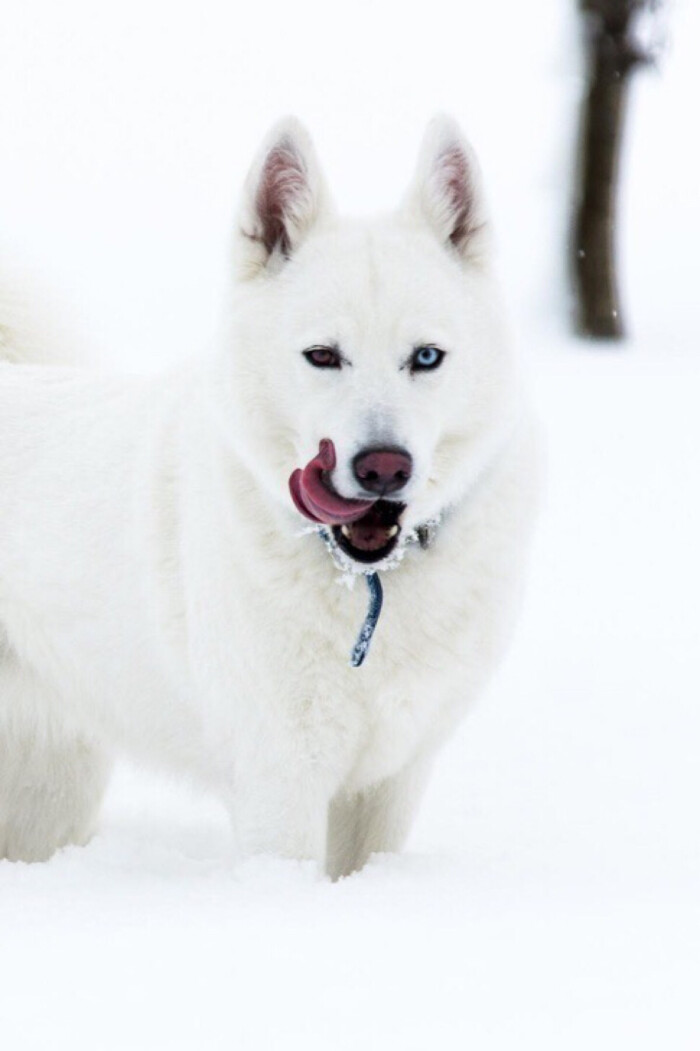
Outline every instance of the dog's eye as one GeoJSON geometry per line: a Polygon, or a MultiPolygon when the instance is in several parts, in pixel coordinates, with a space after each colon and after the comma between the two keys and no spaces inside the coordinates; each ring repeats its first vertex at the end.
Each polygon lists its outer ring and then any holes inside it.
{"type": "Polygon", "coordinates": [[[308,349],[302,353],[309,363],[316,368],[325,369],[340,369],[342,362],[341,356],[339,352],[333,348],[321,346],[317,346],[308,349]]]}
{"type": "Polygon", "coordinates": [[[445,356],[445,352],[434,346],[430,345],[415,348],[410,360],[410,372],[434,370],[440,366],[445,356]]]}

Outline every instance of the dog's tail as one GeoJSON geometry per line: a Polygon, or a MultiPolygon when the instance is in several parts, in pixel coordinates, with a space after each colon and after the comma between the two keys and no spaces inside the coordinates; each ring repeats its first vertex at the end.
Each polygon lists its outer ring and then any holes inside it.
{"type": "Polygon", "coordinates": [[[76,326],[69,326],[63,309],[59,309],[53,298],[42,286],[41,280],[27,269],[18,265],[13,270],[0,265],[0,361],[21,364],[76,364],[82,357],[82,339],[76,326]]]}

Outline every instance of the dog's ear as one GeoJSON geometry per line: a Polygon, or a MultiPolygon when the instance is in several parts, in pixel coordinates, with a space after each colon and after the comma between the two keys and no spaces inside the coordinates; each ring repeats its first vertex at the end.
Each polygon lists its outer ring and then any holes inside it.
{"type": "Polygon", "coordinates": [[[480,169],[473,150],[462,134],[455,121],[444,115],[433,119],[427,128],[420,151],[416,173],[404,207],[412,217],[427,222],[442,243],[464,260],[476,260],[482,257],[488,245],[487,215],[482,190],[480,169]]]}
{"type": "Polygon", "coordinates": [[[324,179],[309,134],[298,120],[289,116],[277,123],[267,137],[250,171],[245,184],[240,220],[238,263],[241,276],[252,277],[264,270],[272,261],[281,264],[293,254],[313,226],[331,216],[332,210],[324,179]]]}

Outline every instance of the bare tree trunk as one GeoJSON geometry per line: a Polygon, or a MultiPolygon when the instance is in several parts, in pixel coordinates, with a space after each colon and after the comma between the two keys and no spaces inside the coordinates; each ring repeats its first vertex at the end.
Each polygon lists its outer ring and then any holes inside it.
{"type": "Polygon", "coordinates": [[[617,191],[619,162],[630,73],[645,57],[635,43],[632,33],[634,19],[642,8],[649,5],[649,0],[580,0],[587,19],[588,90],[583,109],[578,177],[579,181],[573,232],[573,272],[576,289],[577,314],[576,327],[579,334],[600,339],[621,339],[624,335],[624,326],[619,298],[615,251],[617,191]]]}

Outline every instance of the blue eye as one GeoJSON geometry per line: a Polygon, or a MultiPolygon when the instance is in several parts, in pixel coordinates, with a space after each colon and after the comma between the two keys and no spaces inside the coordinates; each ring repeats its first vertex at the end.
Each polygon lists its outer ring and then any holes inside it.
{"type": "Polygon", "coordinates": [[[410,360],[410,372],[433,370],[440,366],[445,356],[445,352],[434,346],[430,345],[426,345],[415,349],[410,360]]]}

